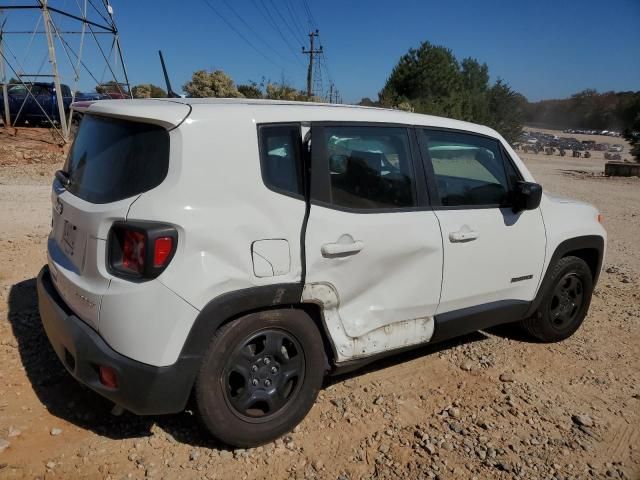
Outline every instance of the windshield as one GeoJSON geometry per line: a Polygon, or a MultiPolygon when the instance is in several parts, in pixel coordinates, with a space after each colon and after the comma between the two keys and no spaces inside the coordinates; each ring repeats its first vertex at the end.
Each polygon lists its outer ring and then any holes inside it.
{"type": "Polygon", "coordinates": [[[169,134],[164,128],[154,125],[91,115],[85,115],[80,125],[76,138],[70,151],[64,169],[69,175],[68,191],[84,200],[94,203],[108,203],[124,199],[147,191],[159,185],[165,178],[168,170],[169,156],[169,134]]]}

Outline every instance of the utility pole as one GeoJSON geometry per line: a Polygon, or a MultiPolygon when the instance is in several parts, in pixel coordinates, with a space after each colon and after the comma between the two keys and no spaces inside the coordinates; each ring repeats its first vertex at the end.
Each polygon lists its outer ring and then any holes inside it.
{"type": "Polygon", "coordinates": [[[66,141],[68,138],[68,125],[66,121],[66,114],[64,106],[63,91],[62,93],[60,78],[57,66],[53,36],[52,31],[52,23],[48,7],[47,0],[41,0],[43,20],[47,39],[49,54],[49,60],[51,64],[54,78],[54,83],[56,91],[56,97],[60,122],[63,137],[66,141]]]}
{"type": "Polygon", "coordinates": [[[333,83],[330,84],[329,93],[329,103],[333,103],[333,83]]]}
{"type": "Polygon", "coordinates": [[[1,11],[0,13],[0,80],[2,83],[2,90],[4,107],[4,111],[5,115],[3,121],[5,128],[9,128],[11,125],[10,113],[9,108],[8,87],[7,85],[8,79],[6,75],[5,65],[3,43],[4,45],[4,36],[2,31],[3,25],[1,11]]]}
{"type": "Polygon", "coordinates": [[[311,97],[313,93],[312,89],[313,83],[313,78],[314,54],[320,54],[323,52],[323,48],[321,45],[318,49],[314,49],[314,39],[319,36],[319,30],[316,28],[315,32],[311,32],[308,34],[310,41],[310,47],[307,51],[304,46],[301,53],[309,55],[309,62],[307,74],[307,96],[311,97]]]}

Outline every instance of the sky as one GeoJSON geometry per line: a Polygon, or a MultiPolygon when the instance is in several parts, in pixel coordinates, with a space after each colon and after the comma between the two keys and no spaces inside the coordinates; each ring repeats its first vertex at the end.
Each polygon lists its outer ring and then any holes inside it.
{"type": "MultiPolygon", "coordinates": [[[[576,1],[523,0],[369,1],[305,0],[186,0],[179,2],[164,0],[111,0],[131,83],[152,83],[165,86],[156,50],[163,50],[174,89],[178,91],[196,69],[223,69],[238,83],[285,80],[299,89],[305,88],[307,56],[299,52],[309,30],[318,27],[328,69],[322,68],[323,87],[327,89],[330,77],[346,102],[357,102],[363,97],[376,98],[392,69],[402,55],[425,40],[449,48],[459,60],[470,56],[488,64],[492,81],[501,78],[532,101],[551,98],[564,98],[589,87],[601,91],[640,90],[640,0],[576,1]]],[[[26,48],[26,39],[9,38],[17,58],[24,52],[23,64],[41,65],[41,57],[26,48]]],[[[7,21],[6,29],[27,24],[26,14],[15,13],[7,21]]],[[[100,54],[86,46],[83,58],[100,60],[100,54]]],[[[93,80],[83,73],[80,86],[90,90],[93,80]]],[[[75,6],[72,0],[50,0],[50,4],[75,6]]],[[[97,67],[97,78],[108,80],[109,72],[97,67]]],[[[71,77],[71,72],[62,65],[63,76],[71,77]]]]}

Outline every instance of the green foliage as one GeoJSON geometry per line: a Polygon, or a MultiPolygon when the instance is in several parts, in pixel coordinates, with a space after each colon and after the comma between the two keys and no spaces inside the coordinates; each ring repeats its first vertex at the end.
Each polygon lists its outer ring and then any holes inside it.
{"type": "Polygon", "coordinates": [[[634,100],[627,103],[622,109],[621,116],[626,125],[626,127],[623,132],[623,136],[631,145],[630,153],[634,156],[636,161],[640,162],[640,93],[639,91],[634,100]]]}
{"type": "Polygon", "coordinates": [[[360,100],[357,105],[363,106],[374,107],[380,106],[380,104],[367,97],[365,97],[360,100]]]}
{"type": "Polygon", "coordinates": [[[132,93],[134,98],[166,98],[167,96],[166,92],[161,88],[153,84],[140,84],[132,87],[132,93]]]}
{"type": "Polygon", "coordinates": [[[476,59],[470,58],[465,58],[461,64],[461,71],[463,87],[462,108],[462,119],[478,123],[485,124],[489,123],[491,119],[489,108],[489,99],[487,95],[489,88],[489,78],[488,67],[486,63],[480,64],[476,59]]]}
{"type": "Polygon", "coordinates": [[[502,134],[508,142],[514,142],[522,131],[522,112],[524,97],[516,93],[504,82],[499,80],[493,86],[489,86],[489,70],[486,64],[481,64],[474,58],[465,58],[460,64],[450,49],[424,42],[416,49],[412,48],[402,57],[391,73],[384,87],[379,94],[379,103],[384,106],[437,115],[490,125],[502,134]]]}
{"type": "Polygon", "coordinates": [[[488,90],[486,96],[488,107],[488,116],[486,124],[499,132],[507,141],[511,143],[515,142],[522,133],[522,124],[524,116],[524,109],[527,103],[526,98],[514,91],[505,83],[499,78],[494,85],[488,90]]]}
{"type": "Polygon", "coordinates": [[[418,49],[411,48],[407,54],[403,55],[398,63],[394,68],[379,96],[380,103],[385,106],[393,107],[405,102],[411,103],[416,111],[459,118],[462,116],[462,92],[463,88],[459,65],[451,50],[440,46],[435,46],[428,42],[423,42],[418,49]]]}
{"type": "Polygon", "coordinates": [[[307,101],[318,102],[322,100],[316,97],[308,97],[306,93],[291,86],[284,82],[278,83],[267,83],[265,97],[268,99],[292,101],[307,101]]]}
{"type": "Polygon", "coordinates": [[[259,85],[255,82],[251,82],[248,84],[244,84],[238,85],[238,90],[245,98],[258,99],[263,98],[263,94],[261,89],[259,85]]]}
{"type": "Polygon", "coordinates": [[[116,94],[127,94],[127,90],[125,85],[118,84],[118,83],[112,80],[99,85],[97,85],[95,89],[97,93],[103,94],[107,94],[111,93],[116,94]]]}
{"type": "Polygon", "coordinates": [[[630,127],[640,107],[640,91],[634,92],[609,92],[599,93],[591,88],[575,94],[568,99],[554,100],[546,100],[528,104],[525,114],[527,122],[540,124],[553,128],[566,128],[604,130],[621,130],[630,127]]]}
{"type": "Polygon", "coordinates": [[[189,97],[196,98],[216,97],[233,98],[242,97],[242,95],[238,90],[233,80],[221,70],[216,70],[212,72],[208,72],[204,70],[200,70],[193,73],[191,80],[182,87],[189,97]]]}

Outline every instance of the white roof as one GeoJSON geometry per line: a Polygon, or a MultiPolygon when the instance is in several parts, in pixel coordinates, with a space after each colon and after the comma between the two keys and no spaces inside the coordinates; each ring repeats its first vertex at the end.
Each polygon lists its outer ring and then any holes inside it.
{"type": "Polygon", "coordinates": [[[210,115],[214,116],[232,111],[237,115],[240,108],[250,118],[257,122],[335,121],[393,123],[457,129],[493,136],[499,136],[494,130],[485,126],[447,118],[382,108],[351,105],[288,101],[235,98],[173,98],[171,99],[144,99],[104,100],[92,102],[79,102],[73,105],[74,109],[85,112],[111,116],[136,118],[172,126],[178,125],[190,114],[204,119],[210,115]]]}

